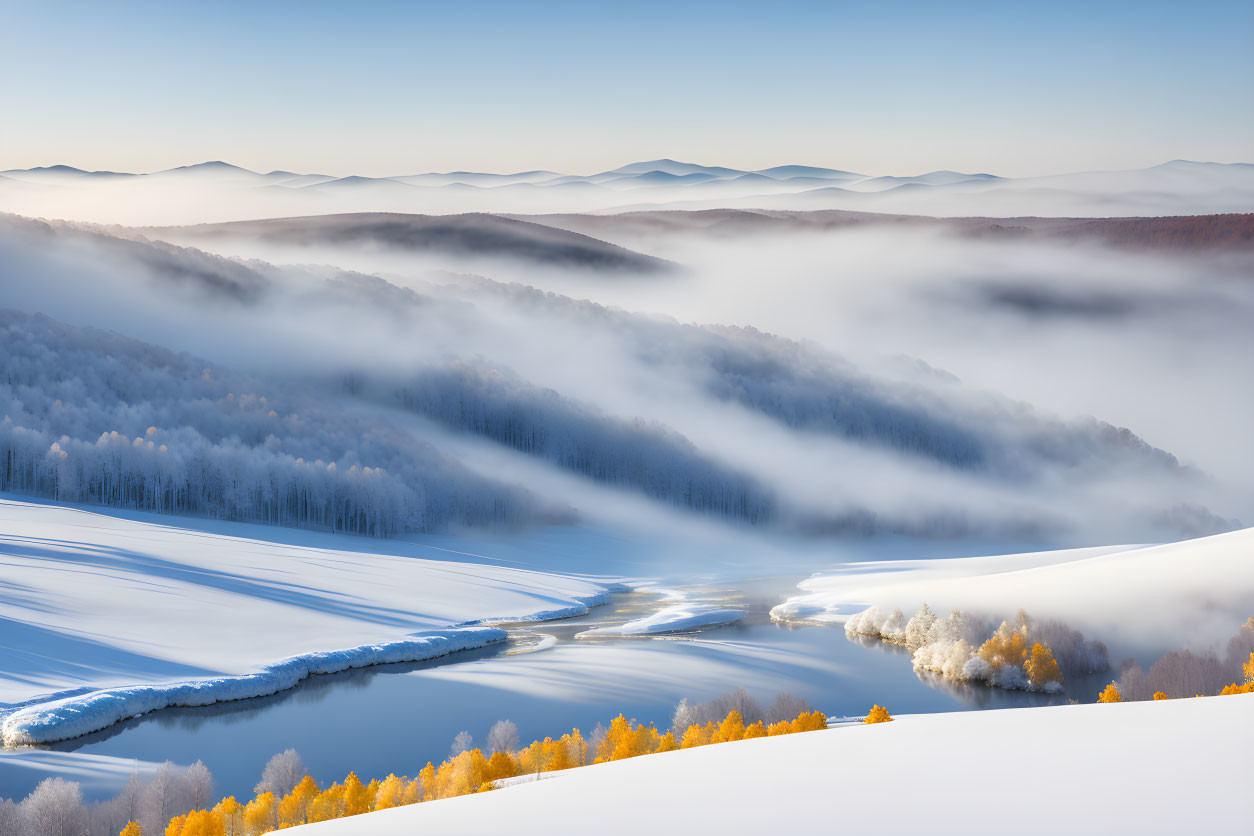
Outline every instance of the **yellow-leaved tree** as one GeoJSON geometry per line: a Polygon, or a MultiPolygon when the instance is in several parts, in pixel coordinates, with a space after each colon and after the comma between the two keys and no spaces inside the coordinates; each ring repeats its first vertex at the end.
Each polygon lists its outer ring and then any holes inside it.
{"type": "Polygon", "coordinates": [[[203,810],[196,810],[188,813],[184,824],[179,836],[224,836],[223,822],[213,811],[203,810]]]}
{"type": "Polygon", "coordinates": [[[709,744],[715,732],[715,728],[712,722],[703,725],[693,724],[687,728],[682,736],[680,743],[681,748],[692,748],[709,744]]]}
{"type": "Polygon", "coordinates": [[[1153,694],[1153,701],[1168,700],[1169,698],[1166,693],[1161,691],[1158,691],[1153,694]]]}
{"type": "Polygon", "coordinates": [[[279,801],[277,814],[280,827],[291,827],[309,822],[308,814],[309,808],[314,799],[321,793],[313,777],[306,775],[289,794],[279,801]]]}
{"type": "Polygon", "coordinates": [[[1012,628],[1004,620],[997,630],[977,651],[977,655],[988,663],[995,672],[1005,665],[1020,666],[1025,662],[1028,652],[1026,637],[1026,617],[1020,612],[1019,626],[1012,628]]]}
{"type": "Polygon", "coordinates": [[[886,708],[878,705],[874,705],[864,720],[866,724],[889,722],[893,720],[886,708]]]}
{"type": "Polygon", "coordinates": [[[1114,703],[1123,702],[1123,697],[1116,684],[1112,681],[1099,695],[1097,702],[1102,703],[1114,703]]]}
{"type": "Polygon", "coordinates": [[[335,783],[321,792],[310,804],[308,812],[308,818],[310,822],[321,822],[343,817],[346,810],[345,794],[346,788],[339,783],[335,783]]]}
{"type": "Polygon", "coordinates": [[[120,836],[143,836],[142,829],[140,825],[137,822],[131,821],[124,827],[120,833],[120,836]]]}
{"type": "Polygon", "coordinates": [[[422,791],[422,798],[424,801],[437,799],[437,772],[433,763],[429,761],[420,771],[419,775],[419,779],[422,791]]]}
{"type": "Polygon", "coordinates": [[[717,743],[737,741],[743,739],[745,727],[741,713],[736,710],[732,710],[718,727],[712,739],[712,743],[717,743]]]}
{"type": "Polygon", "coordinates": [[[212,809],[222,823],[224,836],[243,836],[244,832],[243,812],[245,808],[232,796],[228,796],[221,801],[212,809]]]}
{"type": "Polygon", "coordinates": [[[1038,642],[1034,644],[1029,655],[1023,665],[1024,670],[1031,684],[1038,687],[1042,687],[1050,682],[1062,683],[1063,677],[1058,664],[1049,647],[1038,642]]]}
{"type": "Polygon", "coordinates": [[[493,781],[511,777],[518,775],[518,766],[512,757],[505,752],[497,751],[488,760],[488,780],[493,781]]]}
{"type": "Polygon", "coordinates": [[[379,810],[387,809],[401,805],[404,792],[405,780],[393,774],[389,774],[380,784],[375,798],[374,809],[379,810]]]}
{"type": "Polygon", "coordinates": [[[246,832],[253,833],[265,833],[271,830],[277,829],[277,806],[275,797],[272,792],[267,791],[256,797],[245,806],[244,813],[244,823],[246,832]]]}
{"type": "Polygon", "coordinates": [[[1249,682],[1242,684],[1232,683],[1221,690],[1219,695],[1233,695],[1250,693],[1254,693],[1254,682],[1249,682]]]}
{"type": "Polygon", "coordinates": [[[345,791],[344,801],[345,805],[345,816],[352,816],[362,814],[370,811],[373,805],[373,798],[355,773],[350,771],[344,783],[345,791]]]}

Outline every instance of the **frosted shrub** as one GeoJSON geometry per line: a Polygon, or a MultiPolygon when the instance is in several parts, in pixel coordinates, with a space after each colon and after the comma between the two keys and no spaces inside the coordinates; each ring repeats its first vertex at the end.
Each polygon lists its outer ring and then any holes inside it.
{"type": "Polygon", "coordinates": [[[950,647],[949,652],[939,669],[940,673],[948,679],[960,680],[968,678],[965,673],[967,663],[976,658],[972,647],[964,639],[960,639],[950,647]]]}
{"type": "Polygon", "coordinates": [[[963,673],[965,665],[973,658],[973,649],[965,640],[959,639],[955,641],[940,640],[923,646],[914,652],[912,659],[915,670],[924,670],[938,673],[948,679],[963,680],[969,678],[963,673]]]}
{"type": "Polygon", "coordinates": [[[881,636],[881,627],[884,621],[884,617],[879,607],[874,606],[853,615],[846,621],[845,628],[847,634],[863,635],[877,637],[881,636]]]}
{"type": "Polygon", "coordinates": [[[995,686],[1008,689],[1025,690],[1029,689],[1029,681],[1022,668],[1016,665],[1006,664],[993,671],[989,681],[995,686]]]}
{"type": "Polygon", "coordinates": [[[880,634],[883,639],[891,643],[900,645],[905,643],[905,637],[906,623],[904,615],[900,609],[894,609],[880,627],[880,634]]]}
{"type": "Polygon", "coordinates": [[[962,670],[962,679],[987,682],[992,680],[993,668],[987,661],[980,657],[973,656],[964,663],[962,670]]]}

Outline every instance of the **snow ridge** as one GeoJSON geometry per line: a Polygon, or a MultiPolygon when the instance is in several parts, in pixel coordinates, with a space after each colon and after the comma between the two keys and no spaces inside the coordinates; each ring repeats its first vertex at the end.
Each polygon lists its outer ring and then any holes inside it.
{"type": "Polygon", "coordinates": [[[604,584],[600,591],[586,595],[571,595],[581,603],[577,605],[560,607],[527,615],[477,619],[461,622],[454,627],[466,627],[487,624],[527,623],[577,617],[588,614],[590,608],[603,605],[609,601],[611,593],[623,591],[631,588],[621,583],[612,582],[604,584]]]}
{"type": "Polygon", "coordinates": [[[16,710],[5,718],[0,729],[5,747],[54,742],[98,731],[125,719],[167,707],[196,706],[268,695],[291,688],[311,675],[331,673],[372,665],[426,660],[503,641],[508,633],[497,627],[479,626],[423,632],[404,639],[331,651],[317,651],[290,657],[265,667],[256,673],[173,683],[112,688],[16,710]]]}
{"type": "Polygon", "coordinates": [[[576,638],[588,636],[646,636],[691,630],[731,623],[741,620],[745,614],[743,610],[702,603],[681,603],[664,608],[650,615],[618,625],[596,628],[576,634],[576,638]]]}

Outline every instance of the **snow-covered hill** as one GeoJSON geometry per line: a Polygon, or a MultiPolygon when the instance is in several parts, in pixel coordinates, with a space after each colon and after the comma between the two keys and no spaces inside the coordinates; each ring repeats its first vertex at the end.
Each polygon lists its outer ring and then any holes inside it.
{"type": "Polygon", "coordinates": [[[268,693],[288,687],[307,674],[387,661],[409,661],[505,638],[503,631],[460,626],[481,619],[553,617],[581,613],[604,598],[608,584],[499,563],[492,559],[413,542],[388,543],[243,525],[224,525],[169,518],[161,523],[0,497],[0,624],[0,710],[6,744],[62,738],[104,727],[124,717],[173,703],[199,704],[268,693]]]}
{"type": "Polygon", "coordinates": [[[398,836],[416,833],[473,833],[550,834],[558,821],[589,822],[602,834],[681,833],[752,834],[787,832],[882,834],[1005,834],[1112,833],[1165,834],[1242,831],[1247,824],[1248,752],[1254,744],[1254,695],[1141,703],[1104,704],[898,717],[894,722],[759,739],[658,754],[556,773],[550,778],[486,793],[397,808],[298,828],[303,836],[398,836]]]}
{"type": "Polygon", "coordinates": [[[913,612],[924,602],[941,613],[954,608],[1005,618],[1021,607],[1035,617],[1061,619],[1110,645],[1117,659],[1132,653],[1159,653],[1175,648],[1208,649],[1226,640],[1254,611],[1254,527],[1213,536],[1152,547],[1109,547],[955,559],[891,561],[847,565],[799,584],[804,593],[775,608],[771,615],[779,621],[802,620],[842,624],[850,615],[873,605],[913,612]]]}

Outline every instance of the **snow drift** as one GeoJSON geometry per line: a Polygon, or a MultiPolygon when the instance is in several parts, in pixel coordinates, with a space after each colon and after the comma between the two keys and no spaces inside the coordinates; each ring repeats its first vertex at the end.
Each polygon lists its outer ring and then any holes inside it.
{"type": "Polygon", "coordinates": [[[619,625],[596,628],[579,633],[576,637],[589,636],[644,636],[678,632],[731,623],[742,619],[745,614],[742,610],[701,603],[682,603],[666,607],[646,617],[629,621],[619,625]]]}

